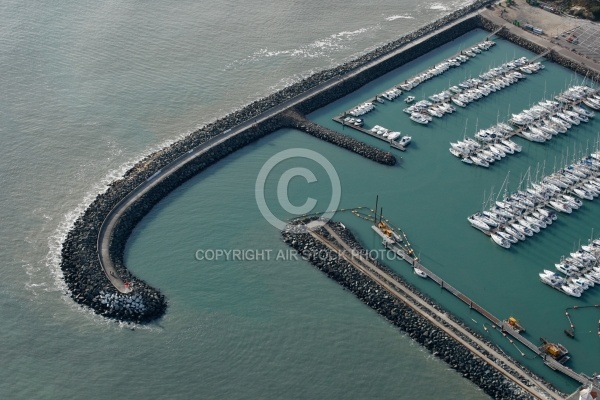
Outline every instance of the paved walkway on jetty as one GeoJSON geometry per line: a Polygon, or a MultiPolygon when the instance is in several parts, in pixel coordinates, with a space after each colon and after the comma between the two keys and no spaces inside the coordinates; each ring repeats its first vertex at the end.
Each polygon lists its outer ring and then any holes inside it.
{"type": "Polygon", "coordinates": [[[341,254],[344,259],[387,291],[394,297],[406,304],[417,313],[465,347],[484,362],[515,383],[522,389],[535,398],[542,399],[563,399],[563,397],[554,392],[535,376],[531,376],[524,372],[519,365],[483,341],[473,335],[459,324],[449,318],[447,314],[438,310],[418,296],[412,293],[410,289],[399,282],[368,259],[362,256],[360,252],[352,251],[351,247],[340,238],[338,234],[326,225],[324,227],[335,241],[331,241],[313,231],[309,231],[311,235],[320,241],[338,254],[341,254]],[[514,373],[513,375],[497,362],[505,363],[514,373]],[[522,381],[528,382],[525,385],[522,381]],[[488,358],[490,355],[493,359],[488,358]]]}
{"type": "MultiPolygon", "coordinates": [[[[189,162],[202,155],[214,147],[250,128],[256,123],[262,122],[300,104],[316,94],[329,90],[345,80],[363,72],[374,66],[395,56],[412,47],[416,46],[431,37],[437,35],[441,31],[437,30],[423,36],[342,76],[333,78],[304,92],[297,96],[279,104],[254,118],[232,128],[191,150],[168,165],[133,190],[116,205],[109,213],[105,219],[99,231],[97,246],[100,264],[109,280],[120,293],[129,293],[133,290],[119,277],[110,256],[110,240],[117,223],[126,210],[145,194],[167,177],[176,172],[189,162]]],[[[442,29],[448,29],[478,14],[478,10],[464,16],[447,25],[442,29]]]]}

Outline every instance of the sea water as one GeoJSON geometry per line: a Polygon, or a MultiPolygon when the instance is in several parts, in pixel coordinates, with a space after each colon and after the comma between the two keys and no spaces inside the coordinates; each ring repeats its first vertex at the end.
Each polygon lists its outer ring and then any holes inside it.
{"type": "MultiPolygon", "coordinates": [[[[392,171],[298,132],[280,131],[227,158],[170,195],[138,226],[127,248],[127,263],[138,276],[163,290],[170,303],[166,317],[147,327],[129,327],[97,317],[68,298],[58,270],[61,243],[71,223],[99,192],[140,158],[210,121],[321,69],[336,65],[413,30],[461,6],[463,2],[370,1],[367,13],[362,2],[329,2],[277,3],[255,0],[243,2],[116,2],[38,3],[7,0],[0,4],[0,127],[3,153],[0,162],[1,307],[3,319],[0,343],[3,363],[0,395],[4,398],[264,398],[418,398],[422,397],[485,398],[480,390],[416,345],[348,293],[301,260],[282,262],[198,262],[195,257],[197,249],[238,246],[286,250],[275,230],[258,214],[252,185],[265,159],[290,146],[311,148],[323,153],[344,176],[344,183],[369,184],[370,177],[363,168],[382,175],[408,167],[406,162],[392,171]]],[[[348,191],[343,204],[370,203],[372,195],[351,197],[348,191]]]]}
{"type": "MultiPolygon", "coordinates": [[[[382,249],[380,239],[370,228],[370,223],[353,215],[348,209],[363,207],[360,212],[368,214],[378,195],[385,217],[404,230],[422,263],[499,318],[518,317],[527,329],[526,338],[537,344],[542,337],[565,344],[571,352],[571,368],[591,375],[597,367],[598,341],[597,332],[598,308],[570,312],[576,327],[576,340],[568,339],[562,331],[570,325],[564,313],[567,307],[598,304],[600,291],[592,288],[580,299],[573,299],[540,283],[538,275],[598,231],[599,204],[590,201],[571,215],[561,214],[554,225],[506,251],[469,225],[465,217],[483,208],[489,197],[499,198],[536,179],[591,151],[596,140],[599,123],[595,118],[541,145],[514,138],[524,150],[495,163],[490,169],[465,165],[448,152],[449,143],[497,123],[543,99],[551,98],[571,85],[581,83],[584,78],[548,61],[544,70],[424,127],[409,120],[401,100],[376,105],[376,110],[365,116],[366,128],[378,124],[414,137],[406,153],[393,152],[401,160],[395,167],[385,167],[296,131],[281,130],[229,157],[180,188],[158,205],[137,228],[127,248],[127,266],[168,293],[172,305],[163,323],[167,323],[185,311],[187,319],[227,317],[234,331],[245,329],[234,322],[241,317],[246,323],[271,326],[267,335],[280,323],[296,333],[301,343],[312,328],[291,328],[305,319],[336,320],[343,325],[346,318],[375,332],[381,320],[373,310],[371,316],[377,323],[358,313],[329,315],[328,306],[342,307],[358,301],[303,262],[274,256],[285,250],[277,231],[263,219],[255,197],[256,179],[268,159],[288,149],[309,149],[320,153],[332,164],[341,183],[341,210],[333,217],[352,229],[368,249],[382,249]],[[208,258],[203,255],[216,250],[244,249],[260,255],[257,260],[237,260],[225,255],[208,258]],[[304,295],[318,302],[307,307],[304,295]],[[314,279],[331,289],[317,288],[314,279]]],[[[474,31],[386,75],[309,116],[312,120],[387,150],[386,144],[333,122],[332,118],[486,37],[486,32],[474,31]]],[[[429,281],[414,276],[406,263],[392,260],[387,264],[520,362],[566,391],[572,391],[577,384],[544,366],[541,360],[519,343],[511,343],[479,315],[429,281]]],[[[272,169],[265,190],[266,204],[282,219],[288,218],[278,197],[278,177],[291,168],[305,168],[315,173],[315,184],[296,176],[286,190],[292,204],[299,206],[312,197],[320,204],[314,209],[326,210],[332,195],[329,171],[311,159],[285,160],[272,169]]],[[[533,54],[499,39],[496,46],[461,65],[411,91],[419,100],[512,59],[533,54]]],[[[345,357],[364,368],[364,354],[388,346],[359,334],[356,343],[347,342],[356,328],[348,328],[340,345],[345,357]]],[[[399,390],[390,370],[400,356],[383,351],[378,360],[390,381],[377,383],[391,392],[399,390]]],[[[310,335],[310,342],[330,359],[339,356],[328,353],[338,347],[318,342],[320,334],[310,335]]],[[[292,340],[289,332],[279,339],[292,340]]],[[[404,336],[394,333],[396,340],[405,340],[404,336]]]]}

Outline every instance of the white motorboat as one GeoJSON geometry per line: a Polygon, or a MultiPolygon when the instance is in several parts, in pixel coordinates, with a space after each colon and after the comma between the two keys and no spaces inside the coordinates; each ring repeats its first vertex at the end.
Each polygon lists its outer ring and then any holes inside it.
{"type": "Polygon", "coordinates": [[[575,194],[579,197],[583,199],[592,200],[594,199],[594,196],[592,194],[585,190],[581,188],[573,188],[572,191],[575,194]]]}
{"type": "Polygon", "coordinates": [[[425,125],[429,123],[429,119],[428,121],[422,114],[418,113],[412,113],[410,117],[411,120],[420,124],[421,124],[425,125]]]}
{"type": "Polygon", "coordinates": [[[500,139],[500,142],[505,145],[510,147],[516,152],[520,152],[522,151],[522,147],[516,143],[508,139],[500,139]]]}
{"type": "Polygon", "coordinates": [[[407,135],[405,136],[403,136],[398,142],[401,146],[405,147],[409,145],[411,143],[412,137],[407,135]]]}
{"type": "Polygon", "coordinates": [[[423,278],[427,278],[428,277],[426,273],[421,269],[417,267],[413,267],[414,273],[419,276],[423,278]]]}
{"type": "Polygon", "coordinates": [[[462,101],[455,97],[452,97],[451,100],[453,103],[460,107],[466,107],[466,104],[462,101]]]}
{"type": "Polygon", "coordinates": [[[412,103],[415,99],[415,97],[413,96],[407,96],[404,100],[404,102],[408,104],[408,103],[412,103]]]}
{"type": "Polygon", "coordinates": [[[599,284],[600,286],[600,275],[596,273],[589,272],[584,274],[584,277],[595,284],[599,284]]]}
{"type": "Polygon", "coordinates": [[[539,274],[540,279],[545,283],[552,286],[556,286],[564,283],[566,281],[563,277],[556,273],[552,271],[547,270],[543,270],[545,271],[539,274]]]}
{"type": "Polygon", "coordinates": [[[552,219],[554,222],[557,218],[556,212],[555,214],[554,212],[544,209],[546,208],[540,208],[536,210],[541,214],[552,219]]]}
{"type": "Polygon", "coordinates": [[[506,240],[512,244],[517,243],[519,240],[515,237],[506,232],[502,231],[498,231],[494,233],[506,240]]]}
{"type": "Polygon", "coordinates": [[[540,227],[537,225],[533,224],[529,222],[523,218],[518,218],[517,221],[519,224],[531,230],[531,231],[535,233],[539,233],[540,231],[540,227]]]}
{"type": "Polygon", "coordinates": [[[394,131],[396,132],[389,132],[388,136],[387,137],[388,140],[394,140],[401,136],[401,134],[402,133],[394,131]]]}
{"type": "Polygon", "coordinates": [[[472,155],[468,158],[470,158],[474,164],[487,168],[489,167],[489,163],[485,160],[474,155],[472,155]]]}
{"type": "Polygon", "coordinates": [[[562,286],[561,284],[561,289],[567,294],[574,297],[581,297],[581,293],[569,285],[563,284],[562,286]]]}
{"type": "Polygon", "coordinates": [[[564,194],[561,195],[561,196],[567,203],[570,207],[576,209],[580,208],[583,204],[580,200],[571,196],[564,194]]]}
{"type": "Polygon", "coordinates": [[[504,228],[505,231],[514,237],[515,237],[519,240],[524,241],[526,238],[526,236],[522,233],[513,228],[512,226],[506,225],[504,228]]]}
{"type": "Polygon", "coordinates": [[[509,241],[500,236],[495,233],[490,234],[491,238],[495,243],[504,248],[509,249],[511,245],[509,241]]]}
{"type": "Polygon", "coordinates": [[[528,215],[523,218],[532,225],[536,226],[540,228],[546,228],[547,226],[547,224],[543,221],[540,220],[536,218],[531,215],[528,215]]]}
{"type": "Polygon", "coordinates": [[[470,216],[467,218],[470,224],[477,229],[480,230],[485,233],[489,232],[491,229],[489,225],[478,219],[473,216],[470,216]]]}
{"type": "Polygon", "coordinates": [[[578,250],[569,254],[574,258],[582,261],[583,262],[593,262],[597,261],[596,257],[592,254],[588,252],[586,252],[582,250],[578,250]]]}
{"type": "Polygon", "coordinates": [[[549,203],[549,205],[557,211],[562,212],[569,214],[573,213],[572,212],[572,208],[563,203],[557,201],[551,200],[549,203]]]}
{"type": "Polygon", "coordinates": [[[547,226],[552,224],[553,220],[549,217],[544,215],[538,211],[533,211],[531,214],[531,215],[539,220],[544,222],[546,225],[547,226]]]}
{"type": "Polygon", "coordinates": [[[556,269],[562,273],[568,276],[574,276],[579,272],[576,268],[569,265],[564,263],[559,263],[555,264],[556,269]]]}
{"type": "Polygon", "coordinates": [[[498,160],[504,157],[506,157],[506,153],[497,147],[492,144],[491,143],[488,147],[489,151],[494,154],[494,157],[498,160]]]}

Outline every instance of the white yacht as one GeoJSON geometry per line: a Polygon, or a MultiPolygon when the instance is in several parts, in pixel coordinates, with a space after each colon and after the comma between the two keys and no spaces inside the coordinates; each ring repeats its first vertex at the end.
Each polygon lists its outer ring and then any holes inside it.
{"type": "Polygon", "coordinates": [[[515,237],[506,232],[502,231],[498,231],[494,233],[506,240],[512,244],[517,243],[519,240],[515,237]]]}
{"type": "Polygon", "coordinates": [[[573,276],[577,274],[579,272],[577,268],[568,265],[564,263],[558,263],[554,265],[558,271],[568,276],[573,276]]]}
{"type": "Polygon", "coordinates": [[[401,133],[399,132],[393,131],[395,132],[390,132],[387,137],[388,140],[394,140],[401,136],[401,133]]]}
{"type": "Polygon", "coordinates": [[[412,103],[415,99],[415,97],[413,96],[407,96],[404,100],[404,102],[408,104],[408,103],[412,103]]]}
{"type": "Polygon", "coordinates": [[[509,249],[511,245],[509,241],[500,236],[495,233],[491,233],[491,238],[495,243],[504,248],[509,249]]]}
{"type": "Polygon", "coordinates": [[[474,155],[471,155],[470,158],[474,164],[487,168],[489,167],[489,163],[485,160],[474,155]]]}
{"type": "Polygon", "coordinates": [[[516,143],[508,139],[500,139],[500,142],[505,145],[511,147],[514,151],[519,152],[523,151],[522,150],[522,147],[516,143]]]}
{"type": "Polygon", "coordinates": [[[466,104],[462,101],[455,97],[452,97],[451,100],[453,103],[460,107],[466,107],[466,104]]]}
{"type": "Polygon", "coordinates": [[[470,224],[477,229],[478,229],[485,233],[489,232],[491,228],[487,224],[473,216],[470,216],[467,218],[470,224]]]}
{"type": "Polygon", "coordinates": [[[545,272],[539,273],[539,275],[540,279],[545,283],[551,286],[556,286],[564,283],[565,281],[563,277],[558,274],[551,271],[545,270],[543,271],[545,272]]]}
{"type": "Polygon", "coordinates": [[[563,203],[557,201],[551,200],[549,203],[550,207],[554,208],[557,211],[567,213],[567,214],[571,214],[572,212],[572,208],[563,203]]]}
{"type": "Polygon", "coordinates": [[[524,241],[526,237],[524,234],[518,231],[511,226],[510,225],[506,225],[504,228],[505,231],[514,237],[522,241],[524,241]]]}
{"type": "Polygon", "coordinates": [[[398,142],[401,146],[405,147],[409,145],[411,143],[412,137],[407,135],[405,136],[403,136],[398,142]]]}
{"type": "Polygon", "coordinates": [[[581,297],[581,292],[577,291],[576,289],[569,285],[563,284],[562,286],[561,284],[561,289],[567,294],[574,297],[581,297]]]}
{"type": "Polygon", "coordinates": [[[421,124],[425,125],[429,123],[429,119],[428,121],[422,114],[418,113],[412,113],[410,117],[411,120],[420,124],[421,124]]]}

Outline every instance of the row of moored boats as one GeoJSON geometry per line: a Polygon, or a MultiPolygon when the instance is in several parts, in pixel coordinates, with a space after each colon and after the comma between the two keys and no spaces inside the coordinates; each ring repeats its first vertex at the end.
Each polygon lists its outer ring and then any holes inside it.
{"type": "Polygon", "coordinates": [[[519,58],[491,69],[477,78],[468,79],[439,93],[429,96],[429,100],[423,100],[403,110],[411,116],[411,120],[421,124],[425,124],[431,121],[431,115],[440,118],[447,113],[439,109],[451,107],[454,112],[451,102],[460,107],[465,107],[470,103],[487,96],[492,93],[514,84],[526,76],[515,69],[526,66],[536,71],[543,69],[543,65],[539,62],[530,64],[526,57],[519,58]]]}
{"type": "Polygon", "coordinates": [[[347,113],[349,114],[353,117],[358,117],[368,113],[374,110],[375,109],[375,105],[371,102],[365,102],[356,107],[347,113]]]}
{"type": "Polygon", "coordinates": [[[501,200],[495,201],[494,205],[487,210],[473,214],[467,218],[472,226],[490,236],[493,241],[501,247],[508,248],[547,227],[558,217],[554,211],[569,214],[583,205],[581,199],[592,200],[600,195],[600,150],[580,161],[544,178],[538,183],[531,184],[529,188],[515,192],[501,200]]]}
{"type": "Polygon", "coordinates": [[[531,141],[543,142],[560,133],[566,133],[568,129],[583,122],[588,122],[590,118],[594,117],[594,112],[574,104],[583,100],[592,101],[597,101],[600,109],[600,99],[595,90],[587,86],[573,86],[555,98],[559,101],[549,100],[541,101],[532,107],[517,114],[513,114],[509,121],[512,125],[502,122],[486,129],[482,129],[477,132],[474,139],[468,138],[461,141],[451,142],[450,152],[465,163],[486,167],[510,154],[521,151],[521,147],[508,139],[515,134],[514,125],[520,126],[520,134],[531,141]]]}
{"type": "Polygon", "coordinates": [[[579,297],[588,289],[600,283],[600,239],[591,240],[591,241],[576,251],[570,253],[570,257],[561,257],[560,262],[555,264],[556,271],[550,270],[545,270],[538,274],[542,282],[560,291],[574,297],[579,297]]]}
{"type": "Polygon", "coordinates": [[[401,90],[397,88],[394,88],[390,89],[378,96],[376,96],[377,101],[383,103],[382,97],[383,98],[389,101],[392,101],[397,98],[403,94],[402,90],[401,90]]]}
{"type": "Polygon", "coordinates": [[[375,125],[370,131],[375,134],[376,134],[382,138],[386,139],[390,141],[395,140],[399,144],[405,147],[411,142],[412,138],[411,136],[402,136],[401,132],[392,131],[379,125],[375,125]]]}
{"type": "Polygon", "coordinates": [[[460,141],[450,143],[449,151],[455,156],[459,158],[465,163],[481,166],[486,168],[496,161],[500,160],[508,155],[517,153],[522,151],[522,147],[516,143],[509,139],[512,127],[503,123],[499,124],[486,130],[485,139],[480,135],[481,131],[476,134],[477,140],[470,138],[465,138],[460,141]]]}
{"type": "Polygon", "coordinates": [[[453,67],[457,67],[483,51],[489,50],[495,43],[489,40],[487,40],[477,44],[470,49],[461,51],[461,54],[448,59],[424,72],[423,72],[397,86],[401,89],[407,91],[416,87],[420,84],[434,77],[442,74],[453,67]]]}
{"type": "Polygon", "coordinates": [[[455,112],[457,110],[452,105],[446,102],[443,102],[436,104],[426,100],[422,100],[406,108],[403,111],[410,115],[410,119],[417,123],[425,125],[432,121],[433,117],[441,118],[443,115],[455,112]]]}
{"type": "Polygon", "coordinates": [[[567,103],[550,100],[545,100],[540,102],[534,106],[517,114],[513,114],[510,122],[516,125],[523,127],[520,132],[523,137],[531,141],[538,142],[545,142],[560,133],[566,133],[570,128],[587,122],[594,116],[593,112],[575,104],[573,104],[584,99],[591,101],[598,101],[600,107],[600,97],[597,96],[595,90],[587,86],[575,86],[570,88],[562,94],[556,97],[561,97],[569,92],[570,95],[567,103]]]}

